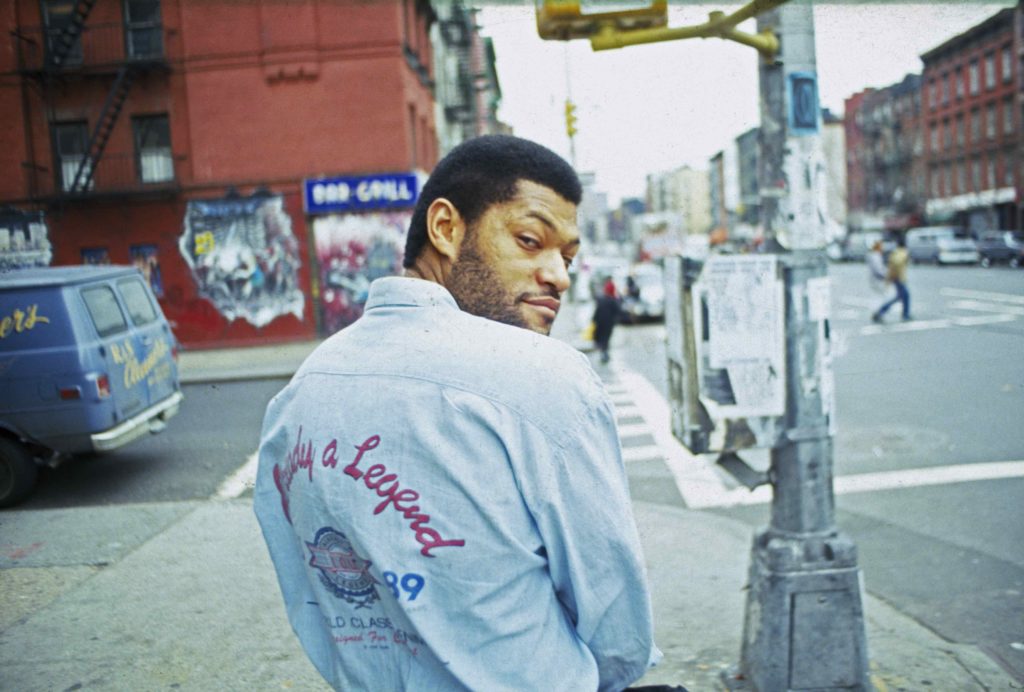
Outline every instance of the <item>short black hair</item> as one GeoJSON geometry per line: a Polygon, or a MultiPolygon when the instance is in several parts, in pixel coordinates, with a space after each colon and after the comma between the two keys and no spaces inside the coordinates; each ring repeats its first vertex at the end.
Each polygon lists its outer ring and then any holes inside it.
{"type": "Polygon", "coordinates": [[[451,150],[437,165],[422,189],[410,223],[403,264],[407,268],[412,266],[427,243],[427,210],[436,199],[445,198],[452,202],[468,225],[473,224],[492,205],[508,201],[515,197],[519,180],[528,180],[550,188],[572,204],[579,205],[582,195],[582,187],[576,172],[564,159],[545,147],[532,141],[507,135],[487,135],[468,140],[451,150]]]}

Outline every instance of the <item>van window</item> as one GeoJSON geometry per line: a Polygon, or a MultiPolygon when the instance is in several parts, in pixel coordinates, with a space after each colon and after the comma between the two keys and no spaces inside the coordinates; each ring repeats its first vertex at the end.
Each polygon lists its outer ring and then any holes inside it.
{"type": "Polygon", "coordinates": [[[142,326],[154,322],[157,318],[157,314],[141,281],[134,279],[129,279],[117,283],[119,287],[130,317],[135,326],[142,326]]]}
{"type": "Polygon", "coordinates": [[[103,337],[125,330],[128,326],[112,289],[108,286],[96,286],[83,289],[81,293],[98,334],[103,337]]]}

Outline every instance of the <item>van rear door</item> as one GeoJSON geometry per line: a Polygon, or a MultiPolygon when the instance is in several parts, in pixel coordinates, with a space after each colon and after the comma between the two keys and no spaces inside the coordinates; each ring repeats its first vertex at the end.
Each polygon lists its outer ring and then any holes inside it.
{"type": "Polygon", "coordinates": [[[115,291],[113,284],[104,281],[82,285],[78,290],[100,342],[99,351],[104,363],[106,372],[102,373],[96,384],[98,397],[114,408],[114,420],[103,421],[94,429],[101,430],[119,423],[142,410],[148,405],[148,393],[130,384],[125,376],[125,363],[141,350],[143,344],[135,336],[115,291]]]}
{"type": "Polygon", "coordinates": [[[139,345],[135,352],[136,359],[125,363],[125,377],[127,383],[147,393],[149,406],[158,403],[174,393],[177,389],[178,380],[174,354],[175,339],[149,288],[141,276],[128,276],[117,281],[117,286],[139,345]]]}

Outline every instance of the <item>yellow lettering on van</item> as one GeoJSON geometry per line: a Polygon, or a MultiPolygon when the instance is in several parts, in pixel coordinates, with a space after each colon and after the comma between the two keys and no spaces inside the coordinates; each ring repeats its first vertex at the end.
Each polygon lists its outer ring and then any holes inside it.
{"type": "Polygon", "coordinates": [[[5,316],[0,320],[0,338],[5,338],[13,332],[19,333],[33,329],[38,324],[50,322],[49,318],[43,315],[38,314],[38,304],[32,304],[24,311],[18,308],[14,308],[11,315],[5,316]]]}
{"type": "Polygon", "coordinates": [[[132,355],[126,359],[124,371],[124,383],[127,388],[131,388],[146,378],[170,351],[170,347],[164,339],[159,339],[141,363],[132,355]]]}

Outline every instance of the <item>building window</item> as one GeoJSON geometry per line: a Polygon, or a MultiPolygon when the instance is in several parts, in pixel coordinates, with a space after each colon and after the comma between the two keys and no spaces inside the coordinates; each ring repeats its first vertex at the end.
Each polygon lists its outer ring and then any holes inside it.
{"type": "Polygon", "coordinates": [[[956,143],[958,147],[963,147],[965,143],[965,129],[963,116],[961,115],[956,117],[956,143]]]}
{"type": "Polygon", "coordinates": [[[153,58],[162,56],[163,52],[160,0],[124,0],[124,9],[126,42],[129,58],[153,58]]]}
{"type": "Polygon", "coordinates": [[[1003,116],[1004,114],[1003,123],[1003,128],[1004,134],[1009,134],[1013,132],[1014,128],[1014,108],[1012,99],[1004,100],[1003,116]]]}
{"type": "Polygon", "coordinates": [[[979,77],[979,66],[977,60],[970,62],[969,69],[969,92],[972,96],[978,93],[980,84],[979,77]]]}
{"type": "Polygon", "coordinates": [[[1004,186],[1009,187],[1015,186],[1013,164],[1014,158],[1009,156],[1004,158],[1004,186]]]}
{"type": "Polygon", "coordinates": [[[79,186],[86,178],[90,178],[88,188],[92,189],[93,183],[87,158],[89,136],[86,121],[81,121],[58,123],[54,125],[54,145],[57,161],[57,168],[60,174],[61,189],[66,192],[71,191],[77,175],[79,178],[79,186]]]}
{"type": "Polygon", "coordinates": [[[1005,46],[1002,50],[1001,56],[1002,68],[1002,81],[1006,83],[1010,82],[1012,77],[1012,52],[1010,46],[1005,46]]]}
{"type": "Polygon", "coordinates": [[[961,161],[956,164],[956,172],[957,192],[962,193],[966,191],[965,164],[961,161]]]}
{"type": "Polygon", "coordinates": [[[937,106],[938,102],[938,84],[933,80],[930,84],[929,93],[929,106],[933,109],[937,106]]]}
{"type": "Polygon", "coordinates": [[[988,139],[994,139],[996,135],[996,107],[994,103],[989,105],[987,110],[986,127],[986,135],[988,139]]]}
{"type": "Polygon", "coordinates": [[[971,166],[971,177],[972,189],[975,191],[979,191],[982,189],[981,184],[981,164],[979,159],[973,159],[971,166]]]}
{"type": "Polygon", "coordinates": [[[971,141],[977,143],[981,138],[981,115],[980,110],[973,110],[971,114],[971,141]]]}
{"type": "Polygon", "coordinates": [[[987,188],[996,188],[996,166],[994,157],[988,156],[986,163],[986,175],[985,184],[987,188]]]}
{"type": "Polygon", "coordinates": [[[939,129],[937,124],[933,124],[931,128],[931,137],[930,144],[932,152],[940,152],[939,135],[939,129]]]}
{"type": "Polygon", "coordinates": [[[941,76],[941,86],[942,90],[941,95],[941,103],[944,105],[948,104],[950,97],[950,75],[947,73],[941,76]]]}
{"type": "Polygon", "coordinates": [[[136,116],[132,118],[136,154],[140,178],[143,183],[159,183],[174,180],[174,172],[168,116],[164,115],[136,116]]]}
{"type": "Polygon", "coordinates": [[[945,120],[943,123],[943,144],[946,149],[950,149],[952,146],[952,128],[949,120],[945,120]]]}
{"type": "Polygon", "coordinates": [[[73,22],[76,7],[75,3],[68,0],[43,0],[43,16],[46,27],[46,44],[48,60],[51,64],[68,65],[81,65],[83,55],[80,29],[75,31],[73,22]],[[74,39],[67,48],[61,39],[66,30],[69,38],[74,34],[74,39]]]}
{"type": "Polygon", "coordinates": [[[990,89],[994,88],[996,83],[995,68],[995,54],[988,54],[985,58],[985,85],[986,89],[990,89]]]}
{"type": "Polygon", "coordinates": [[[952,194],[953,182],[952,164],[947,164],[945,167],[945,180],[944,191],[946,196],[950,196],[952,194]]]}
{"type": "Polygon", "coordinates": [[[940,177],[937,169],[930,170],[931,194],[932,198],[937,198],[941,197],[940,181],[940,177]]]}
{"type": "Polygon", "coordinates": [[[964,91],[963,72],[962,67],[957,66],[954,74],[955,86],[955,95],[957,99],[962,99],[964,95],[964,91]]]}

